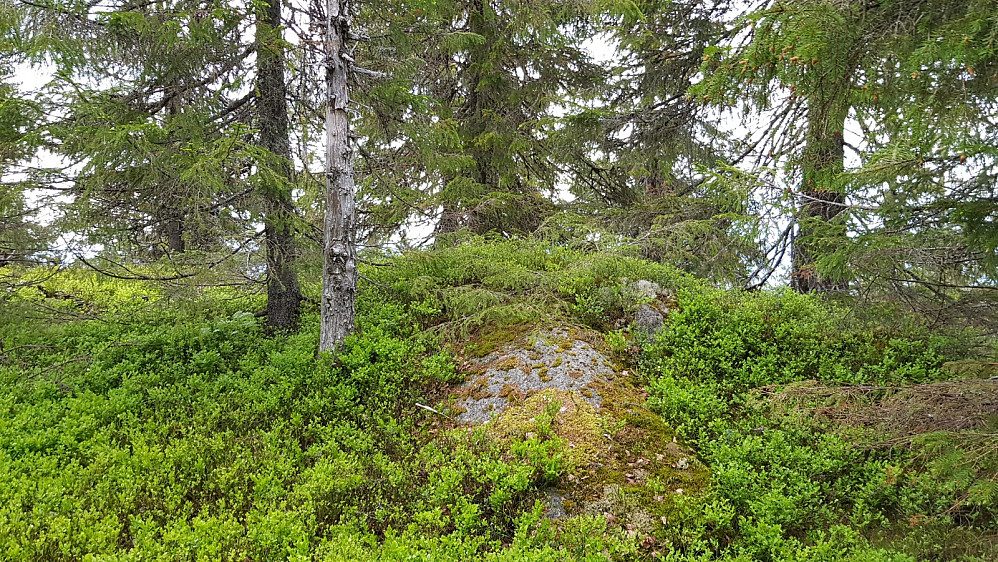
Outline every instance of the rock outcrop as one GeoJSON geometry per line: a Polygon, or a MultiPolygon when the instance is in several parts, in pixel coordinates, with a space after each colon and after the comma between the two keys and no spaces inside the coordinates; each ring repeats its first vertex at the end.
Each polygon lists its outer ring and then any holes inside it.
{"type": "Polygon", "coordinates": [[[601,515],[638,533],[647,533],[671,509],[674,496],[697,492],[707,477],[706,469],[678,442],[672,430],[654,413],[645,406],[646,395],[630,370],[619,363],[608,351],[602,334],[579,327],[551,327],[522,330],[500,345],[469,345],[480,354],[465,354],[461,368],[467,373],[466,382],[452,389],[450,409],[458,423],[484,426],[498,440],[560,439],[564,443],[569,461],[557,484],[544,492],[549,518],[558,519],[584,513],[601,515]]]}

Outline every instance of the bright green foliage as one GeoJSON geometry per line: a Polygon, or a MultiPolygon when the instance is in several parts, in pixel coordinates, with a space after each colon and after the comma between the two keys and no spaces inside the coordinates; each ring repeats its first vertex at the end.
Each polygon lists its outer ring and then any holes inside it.
{"type": "MultiPolygon", "coordinates": [[[[30,320],[11,307],[2,324],[0,423],[0,549],[11,559],[77,560],[89,555],[186,559],[332,559],[348,555],[395,558],[420,554],[456,560],[487,556],[548,559],[563,545],[579,557],[591,552],[633,553],[633,543],[601,519],[580,518],[573,533],[556,532],[533,505],[539,489],[563,472],[563,441],[544,435],[503,448],[482,431],[453,430],[430,439],[425,426],[431,415],[413,406],[425,385],[455,378],[450,356],[416,338],[422,327],[408,306],[366,291],[360,302],[360,330],[334,359],[314,357],[316,317],[308,318],[306,332],[267,340],[251,311],[261,306],[260,299],[211,291],[195,301],[169,296],[147,284],[103,279],[89,272],[56,276],[42,284],[50,293],[75,296],[59,306],[96,319],[59,322],[30,320]]],[[[17,293],[23,311],[43,295],[33,286],[17,293]]]]}
{"type": "Polygon", "coordinates": [[[441,418],[414,405],[430,401],[423,393],[461,378],[438,336],[460,338],[463,332],[498,333],[524,322],[588,323],[599,328],[615,327],[640,300],[627,293],[629,281],[651,279],[676,295],[673,311],[656,337],[642,340],[617,329],[607,338],[627,355],[642,344],[639,372],[650,392],[649,405],[677,428],[711,472],[703,494],[674,496],[673,509],[654,533],[654,549],[671,560],[839,560],[986,559],[994,553],[995,502],[993,432],[938,434],[917,439],[914,449],[857,447],[855,435],[770,406],[765,397],[786,383],[807,379],[864,384],[927,382],[948,377],[943,362],[963,358],[978,341],[974,334],[942,334],[895,315],[863,319],[796,293],[732,293],[709,288],[672,268],[614,253],[589,253],[542,242],[471,240],[459,246],[392,258],[389,266],[370,267],[358,301],[359,329],[336,357],[315,357],[317,317],[307,314],[300,333],[267,339],[253,312],[263,307],[262,297],[223,287],[188,294],[138,281],[110,280],[85,270],[29,271],[33,285],[12,293],[0,314],[0,548],[10,559],[162,558],[531,560],[640,559],[651,550],[599,512],[556,521],[543,519],[543,491],[570,471],[566,442],[543,428],[554,416],[537,416],[537,434],[504,445],[481,429],[438,429],[441,418]]]}
{"type": "MultiPolygon", "coordinates": [[[[687,290],[679,294],[679,311],[672,314],[666,327],[645,348],[644,369],[649,382],[650,404],[696,446],[702,460],[711,468],[713,487],[706,496],[689,499],[688,514],[672,539],[689,545],[690,554],[722,553],[725,558],[760,560],[879,560],[953,556],[960,553],[982,561],[997,552],[989,541],[964,543],[971,535],[993,533],[997,506],[993,492],[994,456],[987,457],[990,468],[968,463],[956,444],[975,437],[950,434],[936,436],[941,449],[921,457],[897,449],[862,449],[851,441],[850,434],[772,411],[764,398],[785,383],[806,380],[873,385],[926,382],[948,378],[943,362],[963,356],[971,342],[966,336],[933,334],[918,324],[900,324],[890,328],[881,320],[874,324],[856,321],[847,310],[831,309],[796,293],[747,294],[687,290]],[[974,497],[971,521],[962,525],[947,515],[965,497],[974,497]],[[891,548],[899,554],[869,549],[871,544],[891,548]],[[924,458],[935,459],[927,471],[924,458]]],[[[978,437],[993,444],[993,432],[978,437]]]]}
{"type": "MultiPolygon", "coordinates": [[[[535,559],[826,560],[998,559],[998,456],[994,423],[973,410],[972,430],[918,429],[908,434],[869,435],[882,426],[846,420],[839,398],[778,401],[802,381],[863,393],[870,404],[899,386],[939,389],[952,359],[992,366],[993,338],[965,330],[955,316],[986,323],[995,269],[996,100],[998,21],[993,1],[763,1],[724,25],[728,2],[645,1],[595,2],[451,0],[361,4],[356,16],[355,117],[362,217],[360,239],[408,242],[399,227],[415,219],[436,227],[437,250],[398,255],[366,250],[356,332],[334,356],[315,354],[317,313],[307,311],[300,331],[269,338],[258,319],[264,297],[232,287],[259,279],[260,194],[291,196],[286,165],[253,143],[252,38],[302,52],[291,95],[307,103],[322,88],[310,89],[313,29],[282,45],[276,29],[253,29],[260,6],[181,0],[152,3],[0,2],[0,172],[0,249],[0,280],[18,280],[0,295],[0,555],[15,559],[535,559]],[[577,474],[578,451],[552,431],[558,404],[531,419],[537,430],[505,442],[486,429],[459,427],[427,408],[463,378],[456,356],[485,356],[537,323],[602,332],[621,380],[643,384],[649,401],[621,425],[661,426],[644,453],[688,447],[698,481],[686,494],[654,474],[634,496],[656,502],[641,536],[596,509],[558,521],[543,518],[546,490],[577,474]],[[30,206],[44,181],[66,179],[72,201],[52,232],[87,235],[127,277],[169,280],[158,285],[105,278],[76,266],[28,268],[15,262],[41,255],[30,206]],[[802,290],[862,289],[857,296],[842,290],[842,308],[791,292],[731,292],[715,287],[764,283],[791,245],[794,285],[802,290]],[[747,146],[730,142],[701,102],[772,119],[747,146]],[[54,63],[56,78],[34,102],[10,84],[12,64],[54,63]],[[185,286],[182,266],[205,262],[197,250],[247,259],[185,286]],[[11,172],[45,146],[78,166],[12,178],[11,172]],[[654,337],[628,326],[645,304],[670,312],[654,337]],[[599,67],[582,46],[603,32],[621,53],[599,67]],[[925,298],[944,305],[919,318],[865,305],[886,299],[923,311],[925,298]],[[660,285],[656,296],[638,296],[631,286],[640,279],[660,285]],[[567,185],[579,199],[558,210],[556,192],[567,185]]],[[[299,146],[310,147],[317,120],[306,109],[296,114],[299,146]]],[[[280,226],[322,209],[281,209],[280,226]]]]}
{"type": "Polygon", "coordinates": [[[722,424],[733,407],[740,407],[751,401],[746,393],[751,389],[806,380],[816,380],[850,384],[922,383],[948,378],[941,365],[949,358],[958,357],[966,348],[965,340],[935,335],[916,325],[887,330],[849,320],[848,310],[832,310],[807,297],[788,292],[775,295],[726,293],[721,291],[686,291],[680,294],[680,310],[670,316],[670,322],[647,347],[646,369],[652,374],[649,384],[655,395],[651,400],[691,438],[699,439],[714,435],[712,424],[722,424]]]}
{"type": "Polygon", "coordinates": [[[424,253],[415,253],[399,259],[389,268],[380,268],[370,273],[373,280],[391,287],[393,291],[381,293],[386,298],[401,298],[431,331],[464,337],[481,327],[498,328],[542,320],[580,322],[599,329],[617,326],[638,303],[626,294],[625,286],[628,281],[649,280],[669,289],[696,285],[694,280],[674,268],[611,252],[588,252],[570,249],[543,241],[487,241],[474,237],[460,246],[424,253]]]}

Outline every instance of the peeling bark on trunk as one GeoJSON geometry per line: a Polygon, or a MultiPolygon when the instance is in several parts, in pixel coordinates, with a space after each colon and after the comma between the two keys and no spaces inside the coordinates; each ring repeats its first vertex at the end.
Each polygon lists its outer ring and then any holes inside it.
{"type": "Polygon", "coordinates": [[[302,294],[294,267],[297,251],[293,230],[294,212],[290,189],[291,167],[290,163],[291,153],[288,133],[289,125],[284,63],[280,32],[282,5],[280,0],[270,0],[268,5],[258,8],[256,39],[258,44],[257,57],[258,68],[257,99],[258,122],[260,130],[260,145],[271,153],[275,160],[269,164],[281,179],[263,188],[267,277],[267,301],[266,312],[267,324],[271,329],[280,330],[294,329],[297,325],[302,294]]]}
{"type": "Polygon", "coordinates": [[[815,261],[834,249],[837,238],[844,237],[844,230],[839,233],[831,223],[844,209],[845,195],[835,186],[835,180],[844,170],[844,148],[843,131],[849,107],[833,100],[814,100],[810,107],[804,159],[800,224],[792,249],[792,287],[799,292],[827,292],[848,289],[847,283],[821,275],[816,269],[815,261]]]}
{"type": "Polygon", "coordinates": [[[324,221],[324,260],[319,351],[334,351],[354,329],[355,301],[357,283],[356,226],[355,192],[353,168],[353,156],[349,135],[348,100],[348,75],[351,59],[346,48],[349,26],[349,0],[326,0],[327,20],[325,43],[327,99],[326,112],[326,205],[324,221]]]}

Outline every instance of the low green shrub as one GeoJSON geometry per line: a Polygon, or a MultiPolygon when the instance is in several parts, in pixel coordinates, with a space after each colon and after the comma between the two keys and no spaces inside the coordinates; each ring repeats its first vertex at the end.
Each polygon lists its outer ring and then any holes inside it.
{"type": "MultiPolygon", "coordinates": [[[[316,355],[318,312],[307,308],[298,333],[268,336],[256,315],[263,307],[263,296],[231,288],[169,290],[151,284],[102,278],[88,271],[30,272],[42,284],[10,291],[0,309],[0,558],[13,560],[144,559],[254,560],[357,559],[509,560],[646,559],[654,553],[664,560],[835,560],[994,559],[997,467],[994,428],[924,436],[903,447],[859,447],[849,434],[807,418],[774,411],[766,398],[787,383],[811,379],[838,384],[923,384],[952,376],[943,364],[981,347],[971,334],[934,332],[915,321],[857,319],[850,311],[790,292],[742,293],[712,289],[672,268],[621,254],[599,254],[543,242],[470,239],[454,247],[386,259],[390,267],[367,266],[358,301],[358,330],[335,356],[316,355]],[[550,430],[557,406],[537,417],[529,438],[501,444],[480,429],[441,429],[438,416],[417,407],[425,392],[463,377],[441,341],[483,330],[533,323],[541,319],[598,328],[620,361],[632,361],[641,345],[638,375],[649,390],[648,406],[663,415],[711,472],[702,494],[674,495],[674,508],[650,541],[595,512],[551,522],[538,500],[571,469],[565,443],[550,430]],[[677,297],[662,329],[653,337],[635,337],[621,324],[641,301],[625,288],[635,280],[650,280],[677,297]]],[[[651,495],[674,491],[662,482],[651,495]]]]}
{"type": "MultiPolygon", "coordinates": [[[[712,472],[710,492],[688,500],[685,514],[671,531],[676,541],[687,545],[686,560],[703,556],[750,560],[889,560],[938,555],[939,549],[904,546],[904,541],[920,535],[919,517],[945,518],[944,511],[953,505],[954,491],[943,489],[910,450],[860,448],[846,433],[798,418],[774,415],[765,397],[787,383],[811,379],[827,383],[876,385],[924,383],[949,378],[944,362],[964,356],[973,343],[969,333],[939,334],[913,322],[896,331],[853,319],[847,310],[827,306],[814,297],[787,292],[751,294],[704,289],[680,291],[677,310],[656,337],[645,345],[641,366],[650,392],[649,403],[691,443],[712,472]],[[875,549],[877,543],[893,546],[894,550],[875,549]]],[[[992,548],[985,543],[967,547],[962,554],[974,557],[992,548]]],[[[979,521],[994,528],[993,518],[983,516],[979,521]]],[[[949,533],[960,532],[960,526],[949,524],[949,533]]]]}
{"type": "Polygon", "coordinates": [[[391,259],[391,267],[374,267],[366,274],[377,284],[369,294],[372,298],[405,304],[409,312],[419,319],[423,327],[461,339],[484,326],[499,327],[535,322],[540,318],[558,319],[585,324],[598,329],[617,326],[634,305],[632,296],[625,294],[626,283],[640,280],[651,281],[669,290],[700,285],[693,278],[670,266],[650,262],[623,254],[591,252],[572,249],[542,241],[471,238],[456,246],[391,259]]]}
{"type": "MultiPolygon", "coordinates": [[[[503,446],[480,430],[459,429],[428,435],[427,413],[415,406],[425,388],[460,378],[450,355],[422,337],[425,315],[407,299],[388,300],[361,293],[357,331],[334,357],[316,355],[317,316],[306,314],[301,332],[268,338],[254,314],[258,298],[222,299],[160,307],[161,298],[139,284],[107,282],[87,318],[20,317],[0,329],[4,344],[0,361],[0,549],[5,559],[79,560],[88,557],[194,559],[308,559],[352,555],[393,559],[418,555],[459,560],[504,555],[503,544],[527,558],[543,559],[551,546],[525,540],[524,513],[538,513],[534,500],[565,471],[565,445],[551,433],[503,446]],[[124,309],[116,299],[130,302],[135,293],[150,296],[141,307],[124,309]]],[[[45,281],[66,295],[85,287],[74,274],[45,281]]]]}

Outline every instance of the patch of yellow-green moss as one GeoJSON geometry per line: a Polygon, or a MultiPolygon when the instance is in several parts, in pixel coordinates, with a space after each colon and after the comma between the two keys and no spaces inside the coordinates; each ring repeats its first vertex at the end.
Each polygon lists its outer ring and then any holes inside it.
{"type": "Polygon", "coordinates": [[[534,326],[530,325],[522,325],[507,326],[501,329],[493,330],[484,330],[462,345],[462,349],[463,355],[472,358],[479,358],[487,356],[508,346],[534,326]]]}
{"type": "Polygon", "coordinates": [[[605,465],[598,476],[598,480],[617,483],[626,500],[622,506],[628,514],[650,515],[656,529],[660,531],[676,513],[678,497],[700,494],[708,487],[710,471],[688,450],[680,444],[674,430],[658,415],[645,407],[646,393],[629,377],[622,377],[626,380],[602,389],[606,413],[621,421],[621,428],[613,437],[612,457],[614,461],[605,465]]]}
{"type": "Polygon", "coordinates": [[[586,511],[596,514],[603,514],[648,533],[660,528],[676,511],[676,497],[698,494],[706,488],[710,476],[707,468],[679,443],[674,431],[655,413],[645,407],[646,394],[632,377],[623,374],[616,380],[594,385],[603,400],[598,416],[602,440],[589,462],[577,464],[572,473],[562,480],[561,489],[586,511]]]}
{"type": "Polygon", "coordinates": [[[504,412],[489,423],[489,431],[497,437],[505,439],[523,439],[535,436],[542,438],[555,436],[564,440],[567,456],[570,460],[569,465],[573,467],[598,455],[598,447],[603,443],[601,420],[595,408],[576,392],[564,390],[546,389],[538,392],[517,403],[512,403],[504,412]]]}
{"type": "Polygon", "coordinates": [[[518,359],[514,357],[508,357],[497,362],[490,366],[499,371],[506,371],[514,369],[520,366],[520,363],[518,359]]]}

